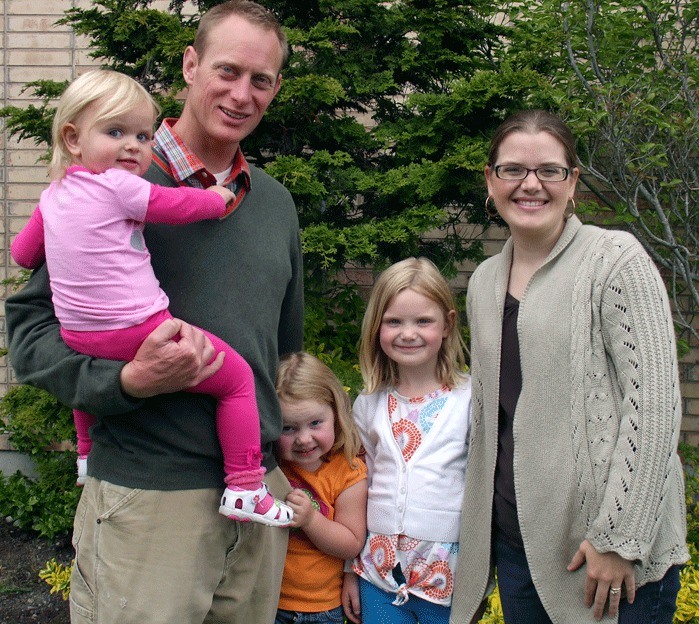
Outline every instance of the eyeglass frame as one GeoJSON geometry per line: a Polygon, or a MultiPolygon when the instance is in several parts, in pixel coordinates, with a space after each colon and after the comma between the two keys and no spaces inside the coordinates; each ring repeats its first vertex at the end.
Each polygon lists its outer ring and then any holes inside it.
{"type": "Polygon", "coordinates": [[[552,166],[545,166],[532,169],[524,167],[520,165],[497,165],[492,168],[497,178],[506,181],[523,181],[528,177],[529,173],[534,172],[537,179],[542,182],[562,182],[568,179],[573,168],[574,167],[552,166]],[[504,178],[499,175],[499,170],[504,167],[515,167],[513,166],[520,167],[525,170],[525,175],[520,178],[504,178]],[[559,180],[543,179],[539,176],[539,171],[546,168],[550,169],[554,168],[563,170],[565,172],[565,176],[559,180]]]}

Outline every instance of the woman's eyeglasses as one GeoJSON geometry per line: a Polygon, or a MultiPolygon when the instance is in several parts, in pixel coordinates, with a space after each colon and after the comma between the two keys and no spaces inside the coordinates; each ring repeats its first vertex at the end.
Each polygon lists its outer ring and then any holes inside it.
{"type": "Polygon", "coordinates": [[[529,169],[525,167],[517,165],[499,165],[494,167],[495,174],[499,179],[508,180],[523,180],[528,176],[530,172],[534,172],[536,176],[540,181],[549,182],[565,181],[569,175],[570,169],[565,167],[551,166],[540,167],[535,169],[529,169]]]}

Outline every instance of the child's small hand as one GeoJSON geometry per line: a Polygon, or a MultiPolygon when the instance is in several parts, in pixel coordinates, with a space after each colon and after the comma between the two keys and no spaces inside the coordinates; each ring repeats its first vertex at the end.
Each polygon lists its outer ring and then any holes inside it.
{"type": "Polygon", "coordinates": [[[224,200],[227,206],[235,200],[235,194],[227,188],[219,185],[215,185],[207,188],[206,190],[219,194],[224,200]]]}
{"type": "Polygon", "coordinates": [[[352,572],[348,572],[344,574],[342,593],[342,602],[344,613],[348,619],[356,624],[361,624],[361,604],[359,594],[359,585],[358,576],[352,572]]]}
{"type": "Polygon", "coordinates": [[[292,527],[303,528],[309,525],[313,518],[316,510],[309,496],[302,489],[293,489],[288,495],[285,502],[294,510],[294,517],[291,524],[292,527]]]}

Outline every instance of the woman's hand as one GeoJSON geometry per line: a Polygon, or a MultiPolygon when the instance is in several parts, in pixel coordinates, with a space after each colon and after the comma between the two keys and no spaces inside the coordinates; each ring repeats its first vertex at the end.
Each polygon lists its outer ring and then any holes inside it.
{"type": "Polygon", "coordinates": [[[618,612],[622,586],[626,587],[626,598],[629,603],[633,603],[635,596],[635,579],[633,563],[612,552],[600,553],[585,539],[567,567],[568,571],[574,571],[580,568],[583,564],[587,562],[587,571],[585,591],[585,603],[588,608],[594,606],[593,614],[598,621],[602,618],[605,606],[609,598],[609,617],[615,617],[618,612]]]}

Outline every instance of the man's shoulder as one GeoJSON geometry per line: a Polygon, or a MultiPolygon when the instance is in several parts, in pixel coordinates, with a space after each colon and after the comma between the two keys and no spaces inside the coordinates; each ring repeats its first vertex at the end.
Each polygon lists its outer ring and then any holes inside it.
{"type": "Polygon", "coordinates": [[[271,191],[280,193],[291,197],[291,194],[283,184],[260,168],[255,165],[249,163],[250,174],[251,178],[251,187],[254,189],[256,185],[261,186],[271,191]]]}
{"type": "Polygon", "coordinates": [[[153,159],[147,171],[141,176],[148,182],[162,186],[172,187],[176,187],[180,186],[173,176],[161,166],[156,158],[153,159]]]}

